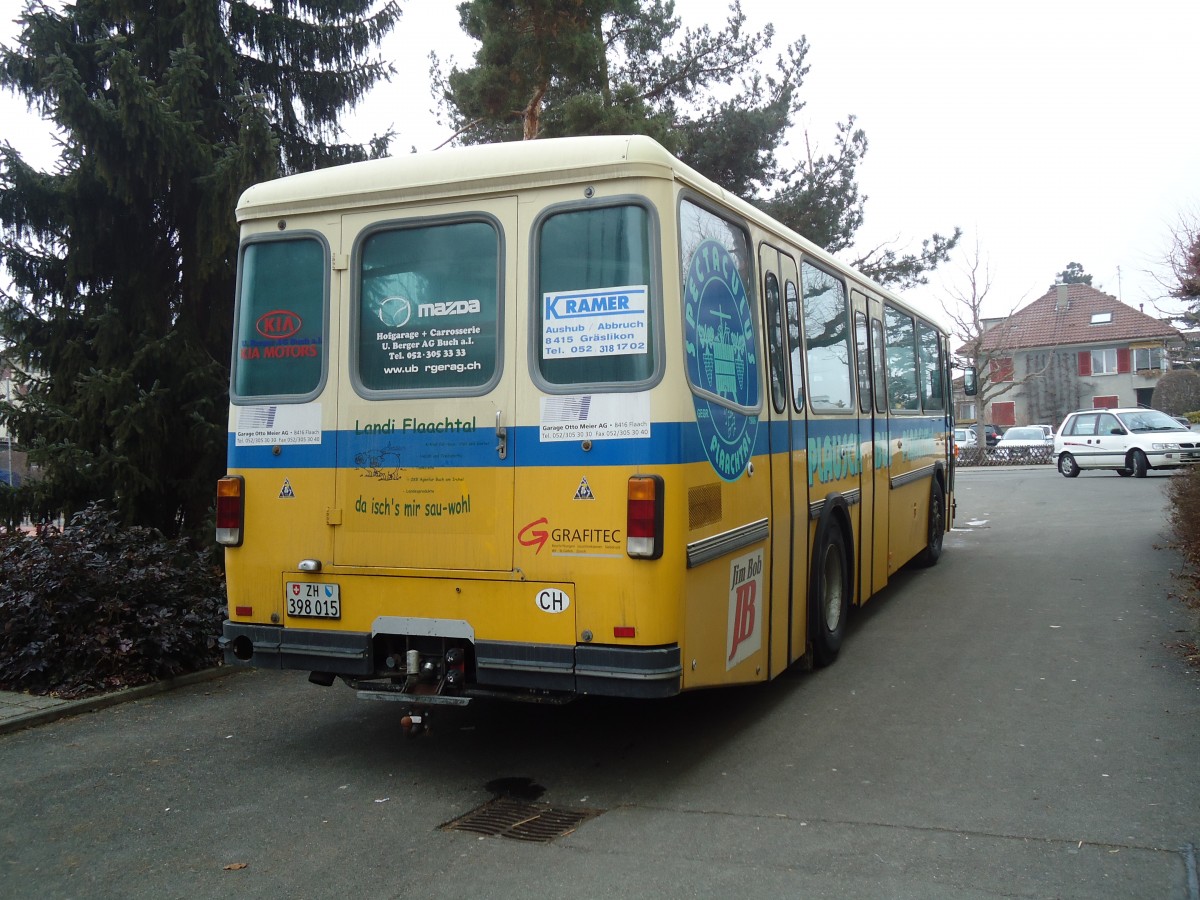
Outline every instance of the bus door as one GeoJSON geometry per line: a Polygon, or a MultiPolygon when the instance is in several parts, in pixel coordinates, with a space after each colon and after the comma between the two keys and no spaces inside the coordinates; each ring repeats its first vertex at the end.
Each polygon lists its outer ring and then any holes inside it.
{"type": "Polygon", "coordinates": [[[765,244],[760,251],[764,304],[763,317],[770,374],[769,395],[764,406],[768,414],[770,442],[772,514],[772,676],[805,654],[808,557],[808,503],[803,374],[800,336],[801,318],[796,260],[791,255],[765,244]]]}
{"type": "Polygon", "coordinates": [[[340,372],[336,490],[334,563],[349,566],[507,571],[513,566],[514,447],[507,437],[514,426],[517,203],[511,198],[419,211],[380,211],[342,216],[342,239],[350,268],[342,304],[349,310],[346,347],[340,372]]]}
{"type": "Polygon", "coordinates": [[[887,512],[888,484],[887,478],[888,464],[885,406],[882,330],[882,308],[880,302],[852,290],[860,421],[860,449],[862,464],[858,560],[858,595],[860,604],[883,587],[887,577],[888,516],[887,512]]]}

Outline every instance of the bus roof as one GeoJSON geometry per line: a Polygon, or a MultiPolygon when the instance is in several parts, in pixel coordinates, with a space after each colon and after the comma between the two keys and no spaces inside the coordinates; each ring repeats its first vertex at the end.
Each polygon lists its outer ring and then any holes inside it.
{"type": "Polygon", "coordinates": [[[688,182],[699,182],[719,196],[728,194],[683,164],[653,139],[641,135],[572,137],[478,145],[382,158],[297,174],[254,185],[243,193],[236,208],[238,221],[291,212],[392,203],[436,195],[441,197],[562,183],[566,172],[573,174],[570,180],[594,178],[620,165],[622,175],[637,174],[668,179],[682,174],[688,182]]]}

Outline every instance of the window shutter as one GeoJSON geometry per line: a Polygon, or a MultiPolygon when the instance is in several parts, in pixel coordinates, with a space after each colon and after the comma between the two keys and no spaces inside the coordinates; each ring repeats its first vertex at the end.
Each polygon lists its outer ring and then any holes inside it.
{"type": "Polygon", "coordinates": [[[1087,376],[1091,374],[1091,356],[1090,351],[1080,351],[1078,355],[1079,376],[1087,376]]]}
{"type": "Polygon", "coordinates": [[[1117,369],[1118,373],[1129,373],[1131,370],[1131,353],[1129,347],[1117,348],[1117,369]]]}
{"type": "Polygon", "coordinates": [[[1008,427],[1015,425],[1015,401],[996,401],[991,404],[991,415],[992,423],[997,426],[1008,427]]]}

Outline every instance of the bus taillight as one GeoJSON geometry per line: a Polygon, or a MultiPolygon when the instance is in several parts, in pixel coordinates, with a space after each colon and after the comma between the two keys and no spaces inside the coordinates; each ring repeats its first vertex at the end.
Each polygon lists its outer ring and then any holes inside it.
{"type": "Polygon", "coordinates": [[[631,476],[628,483],[627,502],[627,554],[632,558],[657,559],[663,555],[663,479],[656,475],[631,476]]]}
{"type": "Polygon", "coordinates": [[[227,476],[218,480],[216,506],[216,540],[218,544],[235,547],[241,545],[244,517],[244,478],[240,476],[227,476]]]}

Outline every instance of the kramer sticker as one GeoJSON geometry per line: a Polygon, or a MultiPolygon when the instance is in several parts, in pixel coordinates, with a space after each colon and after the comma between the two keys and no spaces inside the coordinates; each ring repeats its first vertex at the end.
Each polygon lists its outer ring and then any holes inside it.
{"type": "Polygon", "coordinates": [[[647,352],[647,330],[649,298],[647,285],[628,285],[596,289],[544,293],[543,300],[542,358],[547,359],[640,354],[647,352]]]}
{"type": "Polygon", "coordinates": [[[573,498],[575,500],[594,500],[595,497],[588,484],[585,476],[581,481],[573,498]]]}
{"type": "Polygon", "coordinates": [[[285,478],[279,495],[279,499],[295,499],[295,494],[290,482],[290,480],[285,478]]]}
{"type": "Polygon", "coordinates": [[[726,248],[712,239],[701,242],[692,258],[685,284],[685,346],[689,378],[699,390],[692,394],[703,451],[722,480],[735,481],[742,475],[753,453],[759,417],[741,410],[758,406],[759,371],[751,307],[735,260],[726,248]]]}
{"type": "Polygon", "coordinates": [[[729,670],[759,650],[762,642],[762,630],[758,602],[762,594],[763,551],[761,548],[746,555],[733,559],[730,565],[730,581],[726,647],[727,651],[726,669],[729,670]]]}

